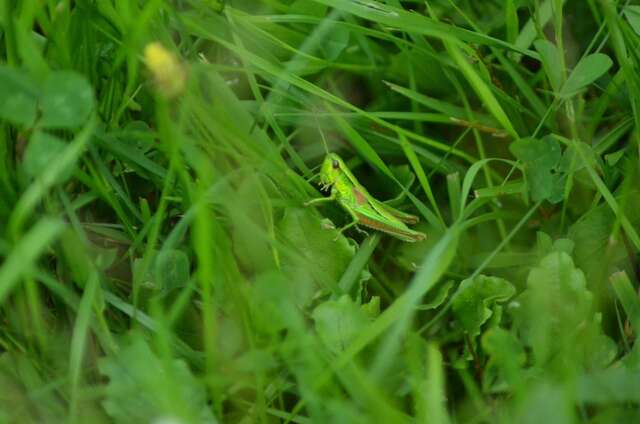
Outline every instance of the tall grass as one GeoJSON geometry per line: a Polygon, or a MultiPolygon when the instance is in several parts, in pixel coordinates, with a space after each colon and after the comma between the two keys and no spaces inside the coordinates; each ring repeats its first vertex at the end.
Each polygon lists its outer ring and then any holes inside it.
{"type": "Polygon", "coordinates": [[[0,352],[0,422],[147,422],[154,423],[495,422],[614,423],[640,420],[640,352],[634,338],[640,330],[639,267],[640,195],[638,191],[640,6],[617,0],[458,0],[410,1],[349,0],[21,1],[0,1],[0,352]],[[425,242],[406,243],[374,230],[338,232],[351,218],[336,202],[309,209],[303,203],[320,195],[316,173],[327,151],[338,153],[372,196],[421,217],[415,229],[428,234],[425,242]]]}

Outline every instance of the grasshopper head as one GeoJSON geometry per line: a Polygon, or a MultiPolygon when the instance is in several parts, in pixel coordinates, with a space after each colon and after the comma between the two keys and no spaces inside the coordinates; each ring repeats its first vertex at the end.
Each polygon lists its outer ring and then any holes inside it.
{"type": "Polygon", "coordinates": [[[340,174],[342,174],[345,165],[341,158],[337,154],[333,153],[329,153],[325,158],[321,167],[320,174],[320,180],[323,190],[327,190],[333,185],[340,174]]]}

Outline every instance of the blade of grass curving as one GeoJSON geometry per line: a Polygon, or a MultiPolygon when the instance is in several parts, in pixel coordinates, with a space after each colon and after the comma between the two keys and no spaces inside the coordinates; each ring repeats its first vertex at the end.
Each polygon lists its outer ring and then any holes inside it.
{"type": "MultiPolygon", "coordinates": [[[[619,205],[615,198],[602,179],[598,174],[594,168],[593,165],[585,155],[585,152],[580,148],[575,148],[590,177],[597,189],[616,216],[616,219],[619,221],[637,252],[640,252],[640,237],[634,226],[630,222],[623,209],[619,205]]],[[[553,135],[559,140],[572,146],[576,142],[560,136],[553,135]]]]}
{"type": "Polygon", "coordinates": [[[425,407],[428,414],[429,422],[436,424],[448,424],[450,420],[446,405],[447,396],[445,390],[445,381],[444,362],[442,354],[439,348],[432,342],[427,345],[427,359],[426,370],[427,378],[426,382],[425,407]]]}
{"type": "MultiPolygon", "coordinates": [[[[258,86],[256,77],[249,67],[245,65],[247,78],[253,94],[260,106],[261,111],[268,123],[272,128],[278,139],[282,143],[293,162],[302,174],[308,178],[311,172],[302,159],[291,145],[283,130],[274,118],[270,106],[265,100],[258,86]]],[[[243,48],[244,44],[241,38],[238,34],[238,30],[233,26],[235,17],[230,12],[230,7],[226,12],[227,17],[232,26],[233,37],[234,43],[243,48]]],[[[293,49],[295,52],[294,61],[307,56],[303,51],[293,49]]]]}
{"type": "Polygon", "coordinates": [[[628,98],[631,104],[631,110],[635,123],[635,129],[633,133],[636,144],[640,146],[640,106],[637,99],[640,95],[640,79],[634,68],[633,62],[629,55],[627,47],[621,28],[620,20],[622,19],[617,13],[615,4],[611,1],[602,1],[601,3],[604,10],[605,20],[610,32],[611,42],[616,57],[623,73],[626,85],[629,93],[628,98]]]}
{"type": "Polygon", "coordinates": [[[430,202],[432,207],[441,223],[444,227],[444,221],[432,191],[431,186],[422,165],[418,159],[416,154],[411,145],[403,135],[399,133],[400,143],[406,157],[414,171],[426,195],[430,202]]]}
{"type": "Polygon", "coordinates": [[[107,133],[99,132],[96,135],[96,140],[100,146],[122,160],[127,162],[132,168],[147,172],[155,176],[160,180],[165,178],[167,170],[156,162],[150,159],[142,152],[135,147],[107,133]]]}
{"type": "Polygon", "coordinates": [[[475,161],[474,157],[458,149],[451,149],[449,145],[445,144],[390,123],[371,114],[334,95],[312,83],[296,75],[286,73],[284,70],[255,54],[230,43],[223,39],[211,33],[207,33],[207,38],[235,51],[235,53],[248,59],[250,63],[277,78],[318,97],[320,99],[328,101],[334,104],[355,112],[384,127],[396,132],[402,133],[408,138],[442,151],[450,151],[450,154],[461,158],[470,163],[475,161]]]}
{"type": "Polygon", "coordinates": [[[457,42],[462,41],[484,45],[499,47],[536,58],[536,53],[518,47],[502,40],[443,23],[429,17],[390,6],[374,0],[356,0],[352,1],[336,0],[313,0],[321,3],[383,25],[393,27],[406,32],[420,34],[436,38],[444,41],[457,42]]]}
{"type": "Polygon", "coordinates": [[[616,296],[622,305],[625,312],[633,328],[636,333],[640,331],[640,298],[638,294],[634,289],[628,276],[625,271],[620,271],[610,275],[610,281],[614,289],[616,296]]]}
{"type": "Polygon", "coordinates": [[[82,375],[83,365],[90,323],[92,316],[92,306],[99,290],[99,277],[95,269],[90,275],[84,287],[84,292],[81,298],[72,334],[70,347],[69,370],[69,378],[71,387],[70,392],[70,404],[69,409],[70,421],[74,423],[77,419],[79,398],[80,394],[80,382],[82,375]]]}
{"type": "MultiPolygon", "coordinates": [[[[409,88],[403,87],[397,84],[387,81],[383,81],[386,85],[394,91],[429,108],[437,111],[448,117],[451,123],[451,118],[463,120],[469,120],[470,118],[466,110],[462,107],[437,99],[427,96],[409,88]]],[[[480,114],[474,113],[471,119],[472,122],[487,126],[494,126],[495,122],[488,116],[480,114]]]]}
{"type": "Polygon", "coordinates": [[[59,220],[48,218],[41,218],[24,236],[19,239],[13,247],[8,257],[6,257],[0,269],[0,303],[1,305],[19,282],[31,269],[35,262],[48,247],[62,232],[64,228],[64,224],[59,220]]]}
{"type": "Polygon", "coordinates": [[[460,70],[476,93],[495,118],[510,135],[517,139],[519,136],[502,107],[493,94],[490,88],[463,55],[462,52],[456,43],[444,41],[445,46],[449,54],[458,65],[460,70]]]}
{"type": "MultiPolygon", "coordinates": [[[[344,119],[340,115],[334,116],[334,120],[341,131],[348,140],[364,159],[376,168],[383,172],[389,178],[397,182],[395,177],[392,172],[378,154],[362,136],[344,119]]],[[[331,110],[332,110],[330,106],[326,105],[331,110]]]]}
{"type": "Polygon", "coordinates": [[[381,237],[380,233],[376,233],[371,236],[366,238],[362,243],[338,282],[339,294],[351,293],[353,288],[357,282],[363,270],[380,241],[381,237]]]}
{"type": "Polygon", "coordinates": [[[30,185],[18,201],[9,219],[8,226],[9,233],[15,238],[17,238],[24,224],[28,218],[35,210],[37,204],[48,191],[55,185],[58,180],[60,175],[67,171],[77,160],[81,156],[90,140],[96,127],[97,120],[94,115],[85,126],[59,156],[58,160],[50,163],[46,170],[44,170],[37,180],[30,185]]]}

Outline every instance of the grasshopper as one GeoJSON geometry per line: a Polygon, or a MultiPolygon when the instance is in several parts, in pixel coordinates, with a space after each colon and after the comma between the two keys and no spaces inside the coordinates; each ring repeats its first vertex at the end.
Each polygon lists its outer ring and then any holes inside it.
{"type": "Polygon", "coordinates": [[[360,184],[341,158],[336,153],[328,153],[323,162],[320,172],[320,178],[321,190],[325,191],[330,190],[330,196],[313,199],[305,203],[305,207],[323,202],[336,201],[351,215],[353,221],[340,229],[339,234],[352,227],[360,225],[386,233],[406,242],[415,242],[424,240],[427,236],[423,233],[411,230],[405,224],[414,224],[419,221],[418,217],[395,209],[379,201],[369,194],[365,188],[360,184]]]}

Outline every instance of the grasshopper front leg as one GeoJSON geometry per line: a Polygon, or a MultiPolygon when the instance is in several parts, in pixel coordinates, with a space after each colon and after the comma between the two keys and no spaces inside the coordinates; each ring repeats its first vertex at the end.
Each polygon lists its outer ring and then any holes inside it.
{"type": "Polygon", "coordinates": [[[332,190],[330,196],[317,198],[310,200],[304,203],[305,208],[306,207],[320,203],[331,202],[335,200],[336,199],[335,194],[332,190]]]}

